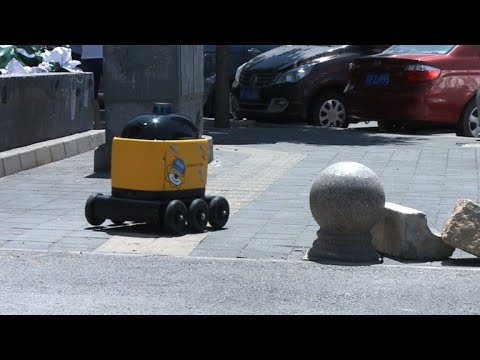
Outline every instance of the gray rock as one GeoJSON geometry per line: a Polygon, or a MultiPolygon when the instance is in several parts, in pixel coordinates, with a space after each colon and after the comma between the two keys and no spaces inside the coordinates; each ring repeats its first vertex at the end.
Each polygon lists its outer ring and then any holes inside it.
{"type": "Polygon", "coordinates": [[[375,225],[372,230],[372,242],[378,252],[398,259],[407,260],[415,260],[434,261],[447,259],[451,256],[455,248],[448,245],[443,242],[439,234],[431,231],[427,224],[426,214],[418,210],[393,203],[385,202],[385,217],[375,225]]]}
{"type": "Polygon", "coordinates": [[[447,221],[444,226],[442,233],[442,239],[445,243],[469,253],[480,257],[480,206],[468,199],[460,199],[455,206],[453,214],[447,221]]]}
{"type": "Polygon", "coordinates": [[[322,171],[312,185],[310,193],[310,209],[315,220],[320,225],[320,229],[317,233],[318,238],[314,242],[312,247],[306,254],[306,259],[316,261],[323,260],[344,262],[379,263],[379,256],[372,244],[370,231],[383,215],[385,200],[385,194],[381,183],[377,175],[369,168],[359,163],[353,162],[339,162],[328,167],[322,171]]]}

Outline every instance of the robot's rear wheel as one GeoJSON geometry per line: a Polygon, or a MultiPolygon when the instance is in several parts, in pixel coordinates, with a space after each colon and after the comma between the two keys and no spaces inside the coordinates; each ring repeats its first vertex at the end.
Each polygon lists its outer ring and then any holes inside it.
{"type": "Polygon", "coordinates": [[[204,200],[200,199],[196,199],[192,201],[189,207],[188,221],[188,225],[196,232],[203,232],[206,228],[208,221],[209,212],[209,208],[207,204],[204,200]]]}
{"type": "Polygon", "coordinates": [[[166,208],[164,216],[164,226],[167,231],[175,235],[179,235],[184,233],[186,224],[187,216],[187,209],[185,205],[182,201],[178,200],[173,200],[169,202],[166,208]]]}

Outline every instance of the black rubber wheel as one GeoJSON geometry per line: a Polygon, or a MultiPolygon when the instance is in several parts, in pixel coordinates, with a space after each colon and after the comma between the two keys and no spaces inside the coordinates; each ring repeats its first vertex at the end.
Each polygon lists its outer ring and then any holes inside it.
{"type": "Polygon", "coordinates": [[[346,113],[345,98],[343,94],[333,91],[327,91],[314,98],[311,107],[308,122],[312,125],[328,128],[330,127],[343,128],[348,128],[348,121],[346,117],[346,113]]]}
{"type": "Polygon", "coordinates": [[[480,132],[478,111],[475,99],[472,99],[465,107],[460,120],[459,126],[459,130],[456,134],[467,137],[480,137],[480,132]]]}
{"type": "Polygon", "coordinates": [[[89,197],[86,202],[85,207],[85,216],[87,220],[90,224],[94,226],[99,226],[107,219],[99,217],[95,215],[94,203],[97,196],[98,195],[103,195],[101,194],[94,194],[89,197]]]}
{"type": "Polygon", "coordinates": [[[378,127],[379,132],[384,133],[389,133],[395,131],[393,130],[398,130],[398,129],[395,123],[390,121],[377,121],[378,127]]]}
{"type": "Polygon", "coordinates": [[[121,219],[111,219],[112,223],[116,225],[123,225],[125,221],[121,219]]]}
{"type": "Polygon", "coordinates": [[[412,134],[418,132],[420,129],[421,131],[422,126],[420,123],[411,121],[410,122],[406,122],[406,123],[404,126],[405,131],[408,133],[412,134]]]}
{"type": "Polygon", "coordinates": [[[171,233],[175,235],[183,234],[185,230],[186,223],[187,217],[187,211],[186,207],[184,203],[178,200],[173,200],[169,202],[166,208],[164,216],[164,225],[166,230],[171,233]]]}
{"type": "Polygon", "coordinates": [[[212,228],[215,230],[221,229],[227,222],[229,217],[229,206],[228,202],[224,197],[220,196],[216,196],[210,201],[209,208],[209,222],[212,228]]]}
{"type": "Polygon", "coordinates": [[[200,199],[196,199],[189,205],[188,218],[188,224],[194,231],[202,233],[206,228],[208,222],[209,208],[207,204],[204,200],[200,199]]]}

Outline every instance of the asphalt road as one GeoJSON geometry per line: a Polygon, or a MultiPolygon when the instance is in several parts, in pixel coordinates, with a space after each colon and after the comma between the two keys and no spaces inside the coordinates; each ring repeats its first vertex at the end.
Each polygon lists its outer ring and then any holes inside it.
{"type": "Polygon", "coordinates": [[[2,250],[0,256],[0,314],[370,314],[480,314],[480,267],[447,267],[376,265],[372,266],[340,266],[294,261],[148,256],[2,250]]]}

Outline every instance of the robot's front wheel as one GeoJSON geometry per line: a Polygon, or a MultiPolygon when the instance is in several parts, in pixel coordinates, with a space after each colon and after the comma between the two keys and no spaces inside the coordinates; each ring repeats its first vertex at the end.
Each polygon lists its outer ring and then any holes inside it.
{"type": "Polygon", "coordinates": [[[209,222],[212,228],[215,230],[221,229],[227,223],[229,216],[229,203],[224,197],[220,196],[216,196],[210,201],[209,208],[209,222]]]}
{"type": "Polygon", "coordinates": [[[192,201],[189,207],[188,221],[188,225],[196,232],[203,232],[206,228],[208,221],[209,212],[209,208],[207,204],[204,200],[200,199],[196,199],[192,201]]]}
{"type": "Polygon", "coordinates": [[[90,224],[94,226],[98,226],[102,224],[106,219],[98,216],[95,213],[94,205],[97,195],[103,195],[101,194],[94,194],[89,197],[86,202],[85,207],[85,216],[87,220],[90,224]]]}
{"type": "Polygon", "coordinates": [[[184,233],[186,224],[187,216],[187,211],[186,207],[184,203],[178,200],[173,200],[169,202],[166,208],[164,216],[164,226],[167,231],[175,235],[179,235],[184,233]]]}

